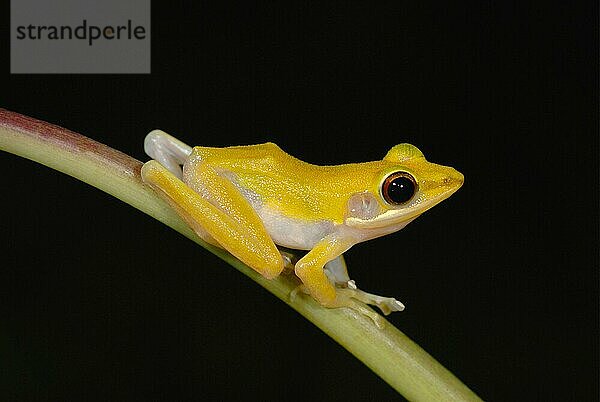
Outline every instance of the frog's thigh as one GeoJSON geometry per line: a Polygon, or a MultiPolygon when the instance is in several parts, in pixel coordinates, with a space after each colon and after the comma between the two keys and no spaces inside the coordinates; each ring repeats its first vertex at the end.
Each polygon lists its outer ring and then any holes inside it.
{"type": "Polygon", "coordinates": [[[210,235],[217,243],[243,262],[267,278],[272,278],[280,274],[283,268],[283,259],[255,212],[243,197],[229,181],[221,178],[211,169],[202,173],[201,177],[207,193],[206,199],[189,187],[156,161],[149,161],[142,167],[142,178],[162,195],[200,236],[199,229],[210,235]],[[211,198],[219,198],[229,209],[214,205],[210,202],[211,198]],[[248,214],[240,216],[244,212],[248,214]],[[245,208],[244,203],[250,211],[245,208]]]}
{"type": "Polygon", "coordinates": [[[322,240],[308,253],[296,263],[295,273],[302,281],[313,297],[319,302],[324,305],[332,307],[336,305],[336,291],[334,286],[329,280],[324,271],[325,264],[339,256],[353,245],[352,241],[338,238],[334,235],[329,235],[322,240]]]}

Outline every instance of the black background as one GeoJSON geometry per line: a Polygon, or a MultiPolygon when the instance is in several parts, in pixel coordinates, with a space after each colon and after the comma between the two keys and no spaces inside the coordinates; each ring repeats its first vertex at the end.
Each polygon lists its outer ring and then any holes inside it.
{"type": "MultiPolygon", "coordinates": [[[[431,161],[453,166],[466,175],[465,185],[459,192],[398,233],[354,247],[347,255],[351,275],[363,288],[401,299],[408,309],[389,319],[486,400],[597,400],[598,392],[598,235],[597,4],[494,2],[446,4],[348,2],[325,5],[286,3],[278,5],[153,2],[152,10],[152,75],[9,75],[8,31],[2,37],[0,106],[72,129],[145,161],[141,142],[148,131],[160,127],[192,145],[226,146],[274,141],[291,154],[312,163],[329,164],[380,159],[391,146],[404,141],[417,145],[431,161]]],[[[2,177],[0,301],[0,371],[3,400],[119,399],[270,400],[390,400],[398,395],[347,352],[279,300],[229,266],[175,232],[108,195],[40,165],[4,153],[0,155],[2,177]]],[[[7,4],[2,12],[6,29],[9,15],[7,4]]]]}

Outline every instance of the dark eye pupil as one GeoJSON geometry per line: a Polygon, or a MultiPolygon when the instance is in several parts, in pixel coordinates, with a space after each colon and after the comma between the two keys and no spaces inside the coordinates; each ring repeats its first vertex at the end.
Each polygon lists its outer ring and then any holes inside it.
{"type": "Polygon", "coordinates": [[[393,177],[389,177],[384,184],[384,196],[387,201],[394,204],[403,204],[410,200],[414,195],[416,187],[415,182],[405,175],[401,175],[393,177]]]}

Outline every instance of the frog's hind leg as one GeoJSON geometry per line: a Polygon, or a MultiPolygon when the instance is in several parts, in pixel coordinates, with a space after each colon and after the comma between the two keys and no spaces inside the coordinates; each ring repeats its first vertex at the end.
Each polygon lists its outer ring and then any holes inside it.
{"type": "Polygon", "coordinates": [[[145,137],[144,144],[144,150],[150,157],[156,160],[165,167],[178,178],[182,179],[182,166],[188,158],[192,151],[191,147],[161,130],[153,130],[145,137]]]}
{"type": "Polygon", "coordinates": [[[284,263],[282,256],[269,236],[258,216],[247,201],[231,182],[223,178],[208,165],[203,166],[199,169],[194,186],[203,185],[195,191],[178,178],[157,161],[153,160],[143,165],[141,173],[143,180],[168,202],[200,237],[209,236],[217,244],[266,278],[273,278],[279,275],[283,269],[284,263]]]}

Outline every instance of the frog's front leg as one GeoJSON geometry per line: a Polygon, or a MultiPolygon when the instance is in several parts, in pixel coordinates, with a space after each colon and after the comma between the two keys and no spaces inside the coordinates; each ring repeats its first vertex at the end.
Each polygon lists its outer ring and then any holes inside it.
{"type": "Polygon", "coordinates": [[[365,292],[357,287],[355,281],[349,278],[343,255],[342,255],[327,263],[324,268],[325,272],[329,279],[336,287],[338,292],[367,304],[377,306],[386,316],[392,312],[404,310],[405,306],[400,302],[394,298],[390,297],[385,297],[365,292]]]}
{"type": "MultiPolygon", "coordinates": [[[[344,307],[348,307],[369,318],[380,328],[384,325],[380,316],[372,310],[362,304],[354,302],[347,289],[337,288],[328,277],[324,269],[324,265],[330,261],[338,257],[355,243],[352,239],[341,238],[334,234],[327,236],[318,243],[303,257],[296,263],[295,270],[296,275],[300,278],[303,283],[304,290],[306,291],[323,306],[333,308],[344,307]]],[[[296,291],[294,291],[291,296],[293,300],[296,291]]]]}
{"type": "Polygon", "coordinates": [[[329,307],[340,307],[348,304],[346,298],[342,297],[337,297],[336,288],[325,272],[324,267],[327,263],[338,257],[355,243],[352,239],[340,237],[336,234],[330,234],[317,243],[309,252],[296,263],[295,268],[295,273],[301,280],[306,289],[314,299],[323,305],[329,307]]]}

